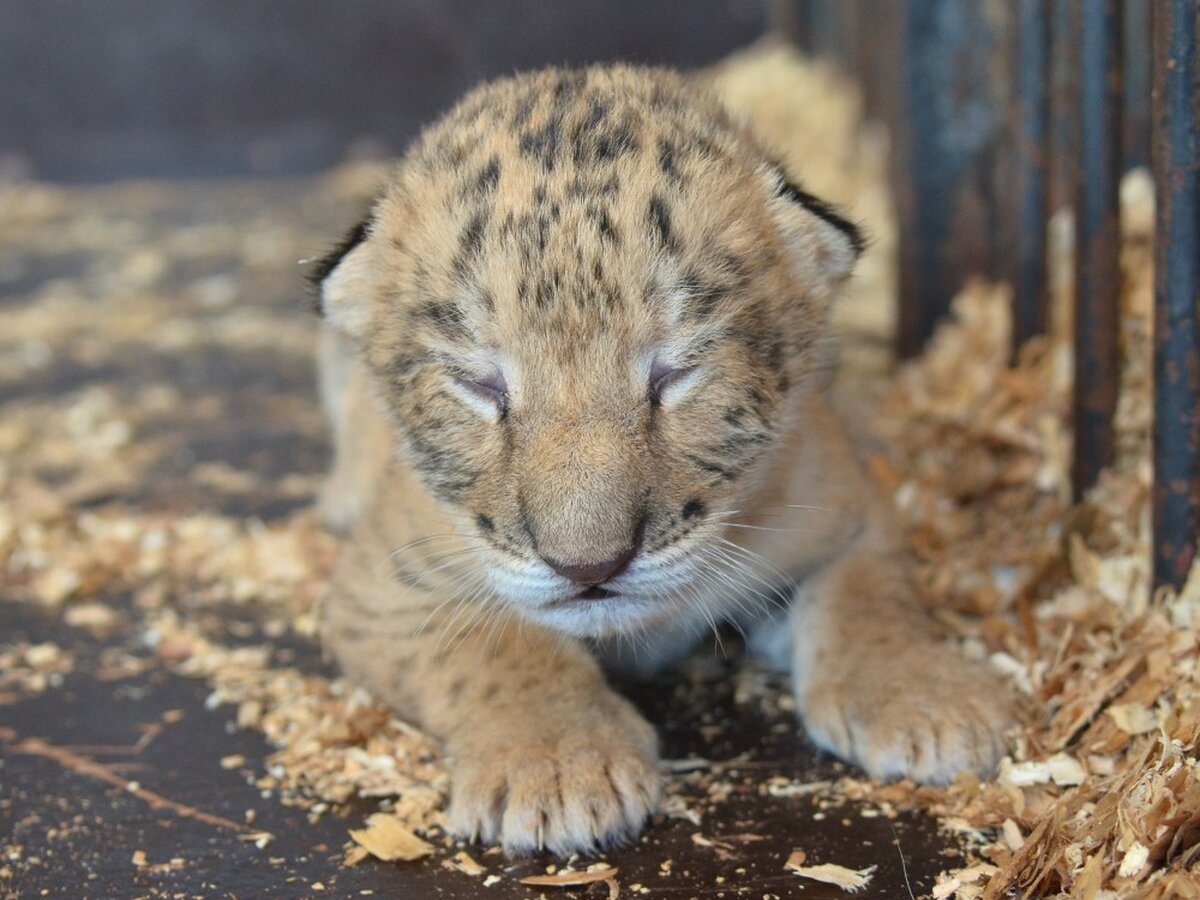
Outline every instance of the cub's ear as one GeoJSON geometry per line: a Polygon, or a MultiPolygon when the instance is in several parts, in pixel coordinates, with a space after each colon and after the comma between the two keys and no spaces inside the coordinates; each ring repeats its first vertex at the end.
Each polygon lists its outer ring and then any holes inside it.
{"type": "Polygon", "coordinates": [[[865,245],[865,240],[859,228],[840,213],[836,208],[806,192],[791,181],[782,166],[777,163],[767,166],[764,174],[771,192],[770,208],[790,253],[796,275],[809,284],[818,283],[832,291],[849,275],[865,245]]]}
{"type": "Polygon", "coordinates": [[[306,276],[315,294],[314,309],[334,327],[345,332],[353,338],[361,338],[367,333],[371,313],[370,284],[371,263],[368,242],[373,217],[369,214],[347,233],[335,248],[312,264],[306,276]]]}

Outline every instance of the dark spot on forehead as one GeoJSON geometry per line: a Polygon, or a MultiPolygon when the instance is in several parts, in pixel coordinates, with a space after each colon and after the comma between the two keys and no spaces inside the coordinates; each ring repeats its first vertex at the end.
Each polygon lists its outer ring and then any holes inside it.
{"type": "Polygon", "coordinates": [[[592,159],[599,163],[615,160],[626,154],[637,150],[638,144],[635,135],[637,124],[627,115],[593,128],[590,140],[576,144],[576,162],[587,162],[586,149],[590,146],[592,150],[592,159]]]}
{"type": "Polygon", "coordinates": [[[491,518],[483,514],[479,514],[476,518],[476,522],[480,529],[486,532],[493,532],[495,529],[495,523],[491,518]]]}
{"type": "Polygon", "coordinates": [[[562,274],[555,266],[542,272],[534,284],[532,291],[532,298],[538,309],[546,309],[554,302],[561,292],[563,279],[562,274]]]}
{"type": "MultiPolygon", "coordinates": [[[[574,71],[559,74],[550,95],[550,106],[540,127],[530,127],[534,119],[533,115],[521,116],[525,130],[519,136],[518,145],[522,155],[537,160],[546,171],[552,171],[555,167],[561,144],[564,120],[576,95],[588,80],[585,72],[574,71]]],[[[533,109],[538,101],[535,95],[533,109]]]]}
{"type": "Polygon", "coordinates": [[[488,217],[486,213],[481,211],[471,217],[460,238],[460,254],[466,257],[475,256],[481,248],[484,230],[488,217]]]}
{"type": "Polygon", "coordinates": [[[460,235],[458,248],[452,264],[455,272],[461,275],[481,254],[485,231],[489,217],[488,212],[480,210],[473,215],[469,220],[460,235]]]}
{"type": "Polygon", "coordinates": [[[648,213],[648,217],[655,236],[664,247],[673,248],[674,242],[670,212],[664,200],[656,194],[651,197],[648,213]]]}
{"type": "Polygon", "coordinates": [[[501,166],[497,157],[492,157],[487,164],[478,174],[475,181],[475,188],[477,193],[484,194],[488,194],[495,189],[499,181],[501,170],[501,166]]]}
{"type": "Polygon", "coordinates": [[[684,179],[677,166],[675,147],[665,138],[660,138],[658,142],[658,161],[660,169],[669,182],[677,187],[682,186],[684,179]]]}
{"type": "Polygon", "coordinates": [[[538,160],[546,171],[553,170],[558,147],[560,121],[557,116],[553,116],[542,128],[527,131],[521,135],[519,142],[520,153],[525,156],[538,160]]]}
{"type": "Polygon", "coordinates": [[[620,191],[620,180],[614,172],[603,177],[590,173],[586,175],[577,175],[568,182],[564,190],[564,197],[569,200],[592,199],[615,196],[620,191]]]}
{"type": "Polygon", "coordinates": [[[608,209],[598,204],[593,203],[586,206],[586,215],[595,224],[599,236],[603,242],[616,246],[619,242],[619,236],[615,225],[612,220],[608,209]]]}
{"type": "Polygon", "coordinates": [[[573,159],[578,164],[584,162],[589,154],[589,150],[596,147],[596,132],[598,127],[603,120],[607,112],[607,106],[597,98],[593,99],[587,116],[577,121],[572,131],[573,159]]]}
{"type": "Polygon", "coordinates": [[[685,520],[689,520],[695,518],[704,514],[706,510],[705,504],[698,498],[692,498],[685,503],[681,510],[681,517],[685,520]]]}

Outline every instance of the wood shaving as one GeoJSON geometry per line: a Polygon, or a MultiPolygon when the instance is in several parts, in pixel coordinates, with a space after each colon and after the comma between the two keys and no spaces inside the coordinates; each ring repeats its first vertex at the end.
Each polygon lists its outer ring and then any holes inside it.
{"type": "Polygon", "coordinates": [[[856,893],[869,885],[877,868],[875,865],[857,870],[835,864],[804,865],[807,856],[801,849],[793,852],[785,863],[785,868],[800,877],[836,886],[849,893],[856,893]]]}
{"type": "Polygon", "coordinates": [[[433,846],[421,839],[408,828],[404,824],[398,817],[383,813],[376,813],[368,818],[366,828],[349,831],[351,838],[371,855],[383,861],[413,861],[429,855],[433,852],[433,846]]]}
{"type": "Polygon", "coordinates": [[[75,656],[54,643],[22,644],[0,644],[0,704],[9,703],[61,685],[64,676],[74,669],[75,656]]]}
{"type": "Polygon", "coordinates": [[[460,851],[450,858],[442,861],[443,867],[474,877],[485,875],[487,870],[465,851],[460,851]]]}
{"type": "Polygon", "coordinates": [[[1069,786],[1081,784],[1086,778],[1086,773],[1082,765],[1074,758],[1064,753],[1059,753],[1043,760],[1028,760],[1017,764],[1007,758],[1001,761],[997,779],[1000,783],[1021,787],[1051,783],[1061,786],[1069,786]]]}
{"type": "Polygon", "coordinates": [[[520,883],[531,886],[569,887],[586,885],[614,879],[618,872],[617,867],[604,865],[582,871],[563,871],[553,874],[530,876],[519,879],[520,883]]]}
{"type": "Polygon", "coordinates": [[[981,863],[950,873],[944,873],[938,879],[931,893],[934,900],[944,900],[951,897],[979,896],[982,892],[982,883],[996,873],[998,867],[985,863],[981,863]]]}

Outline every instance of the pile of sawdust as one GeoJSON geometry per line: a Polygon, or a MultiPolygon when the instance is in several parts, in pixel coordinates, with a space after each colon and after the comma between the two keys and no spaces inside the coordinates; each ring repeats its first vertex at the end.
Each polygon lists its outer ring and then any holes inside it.
{"type": "MultiPolygon", "coordinates": [[[[937,896],[998,897],[1013,889],[1021,896],[1094,896],[1101,888],[1126,896],[1162,897],[1200,890],[1200,819],[1195,818],[1200,796],[1195,744],[1200,732],[1200,673],[1195,626],[1200,615],[1200,567],[1182,591],[1150,593],[1148,354],[1145,322],[1128,321],[1127,360],[1119,425],[1121,455],[1080,505],[1067,504],[1069,448],[1067,440],[1069,348],[1063,341],[1031,346],[1012,370],[1003,365],[1008,309],[1004,293],[978,286],[966,291],[955,304],[956,321],[943,328],[928,354],[905,369],[881,416],[891,456],[875,466],[887,470],[897,505],[907,518],[931,595],[939,599],[942,618],[967,646],[1008,672],[1032,702],[1030,722],[1015,738],[1013,755],[989,783],[966,777],[944,792],[895,786],[882,789],[893,801],[914,803],[996,835],[980,852],[992,867],[973,867],[970,878],[947,874],[937,896]]],[[[1134,318],[1141,303],[1130,302],[1125,312],[1134,318]]]]}

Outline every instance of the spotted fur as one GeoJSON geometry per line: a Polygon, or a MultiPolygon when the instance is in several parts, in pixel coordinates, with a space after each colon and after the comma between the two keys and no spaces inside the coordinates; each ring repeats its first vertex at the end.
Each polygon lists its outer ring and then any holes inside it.
{"type": "Polygon", "coordinates": [[[878,774],[938,779],[992,763],[1008,713],[1003,700],[981,702],[989,677],[936,647],[888,513],[864,478],[819,389],[828,307],[864,242],[844,215],[802,190],[755,138],[699,86],[667,71],[614,67],[547,71],[494,82],[469,95],[415,143],[368,217],[315,272],[325,319],[322,365],[337,454],[324,503],[333,521],[349,532],[325,616],[325,638],[349,672],[444,738],[456,761],[451,821],[458,834],[501,842],[513,853],[545,846],[563,854],[635,835],[657,800],[653,731],[605,685],[590,642],[630,634],[643,652],[612,654],[639,669],[678,655],[708,622],[730,618],[753,632],[752,643],[792,667],[803,716],[814,738],[878,774]],[[575,582],[603,569],[596,584],[575,582]]]}

